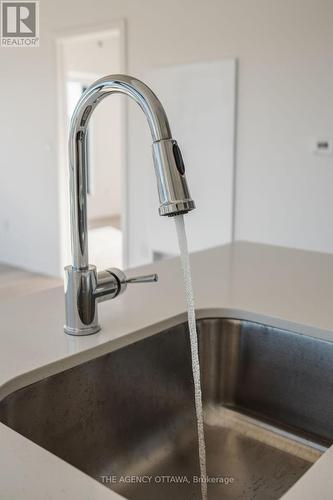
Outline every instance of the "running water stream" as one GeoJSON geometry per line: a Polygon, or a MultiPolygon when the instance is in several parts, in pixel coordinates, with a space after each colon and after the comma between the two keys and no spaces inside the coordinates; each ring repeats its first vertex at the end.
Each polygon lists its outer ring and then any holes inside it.
{"type": "Polygon", "coordinates": [[[190,264],[184,219],[183,214],[175,217],[175,221],[180,251],[185,288],[188,313],[188,321],[190,336],[190,340],[192,363],[192,368],[194,384],[195,403],[197,423],[198,442],[201,483],[201,488],[202,500],[207,500],[207,480],[206,457],[205,436],[204,438],[203,416],[202,395],[201,386],[200,367],[198,347],[198,341],[195,316],[194,296],[193,291],[190,264]]]}

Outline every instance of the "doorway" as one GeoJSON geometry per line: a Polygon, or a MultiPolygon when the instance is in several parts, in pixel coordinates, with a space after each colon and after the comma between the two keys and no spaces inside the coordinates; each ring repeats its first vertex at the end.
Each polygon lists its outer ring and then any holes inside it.
{"type": "MultiPolygon", "coordinates": [[[[125,104],[119,96],[115,96],[111,99],[106,99],[101,106],[97,107],[89,123],[87,143],[88,165],[87,179],[88,195],[88,217],[89,261],[99,269],[114,267],[123,268],[127,263],[127,243],[126,202],[127,186],[125,147],[125,104]]],[[[58,41],[59,85],[59,140],[60,176],[59,183],[62,267],[70,262],[69,209],[67,141],[70,120],[75,107],[82,94],[91,83],[105,75],[125,72],[124,22],[117,22],[107,28],[97,29],[82,33],[74,33],[61,37],[58,41]]]]}

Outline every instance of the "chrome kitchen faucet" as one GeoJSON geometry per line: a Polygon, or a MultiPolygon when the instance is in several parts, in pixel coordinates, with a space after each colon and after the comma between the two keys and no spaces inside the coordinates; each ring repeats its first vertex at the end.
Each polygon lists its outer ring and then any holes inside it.
{"type": "Polygon", "coordinates": [[[86,153],[87,127],[93,111],[101,100],[114,93],[124,94],[134,99],[145,113],[150,129],[153,142],[152,149],[160,203],[159,214],[163,216],[173,216],[186,213],[196,207],[190,195],[185,175],[185,169],[181,153],[176,141],[172,138],[167,116],[158,98],[143,82],[127,75],[110,75],[98,80],[86,89],[82,95],[74,111],[70,126],[69,143],[71,233],[72,265],[65,267],[66,323],[64,329],[68,335],[89,335],[100,331],[97,303],[116,297],[126,289],[128,283],[141,283],[157,281],[157,274],[128,279],[122,270],[112,268],[97,272],[96,266],[89,265],[88,254],[87,209],[87,165],[88,159],[86,153]]]}

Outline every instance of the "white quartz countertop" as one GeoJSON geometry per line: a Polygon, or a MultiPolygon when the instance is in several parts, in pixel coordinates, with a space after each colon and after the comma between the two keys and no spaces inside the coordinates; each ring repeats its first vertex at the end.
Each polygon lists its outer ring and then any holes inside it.
{"type": "MultiPolygon", "coordinates": [[[[0,372],[0,400],[14,390],[131,342],[132,335],[147,336],[186,320],[185,300],[179,259],[172,259],[134,270],[130,274],[158,272],[160,281],[156,284],[132,285],[119,298],[98,305],[102,331],[95,335],[84,337],[71,337],[63,334],[64,312],[64,295],[61,287],[5,301],[0,304],[1,327],[0,372]]],[[[333,341],[333,255],[241,242],[192,254],[193,279],[198,317],[228,317],[258,321],[333,341]]],[[[113,500],[121,497],[94,480],[0,423],[0,499],[5,500],[113,500]]],[[[330,448],[291,489],[283,500],[333,500],[333,448],[330,448]]]]}

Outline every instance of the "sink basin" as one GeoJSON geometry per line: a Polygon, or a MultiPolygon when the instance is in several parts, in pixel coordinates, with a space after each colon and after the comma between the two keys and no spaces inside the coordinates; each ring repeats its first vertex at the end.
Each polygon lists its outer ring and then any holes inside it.
{"type": "MultiPolygon", "coordinates": [[[[187,325],[182,324],[20,389],[4,398],[0,404],[0,421],[130,500],[179,500],[200,499],[199,470],[190,353],[187,325]]],[[[278,499],[307,471],[333,441],[333,343],[251,322],[226,319],[205,319],[198,322],[206,433],[209,483],[208,487],[209,499],[278,499]]]]}

